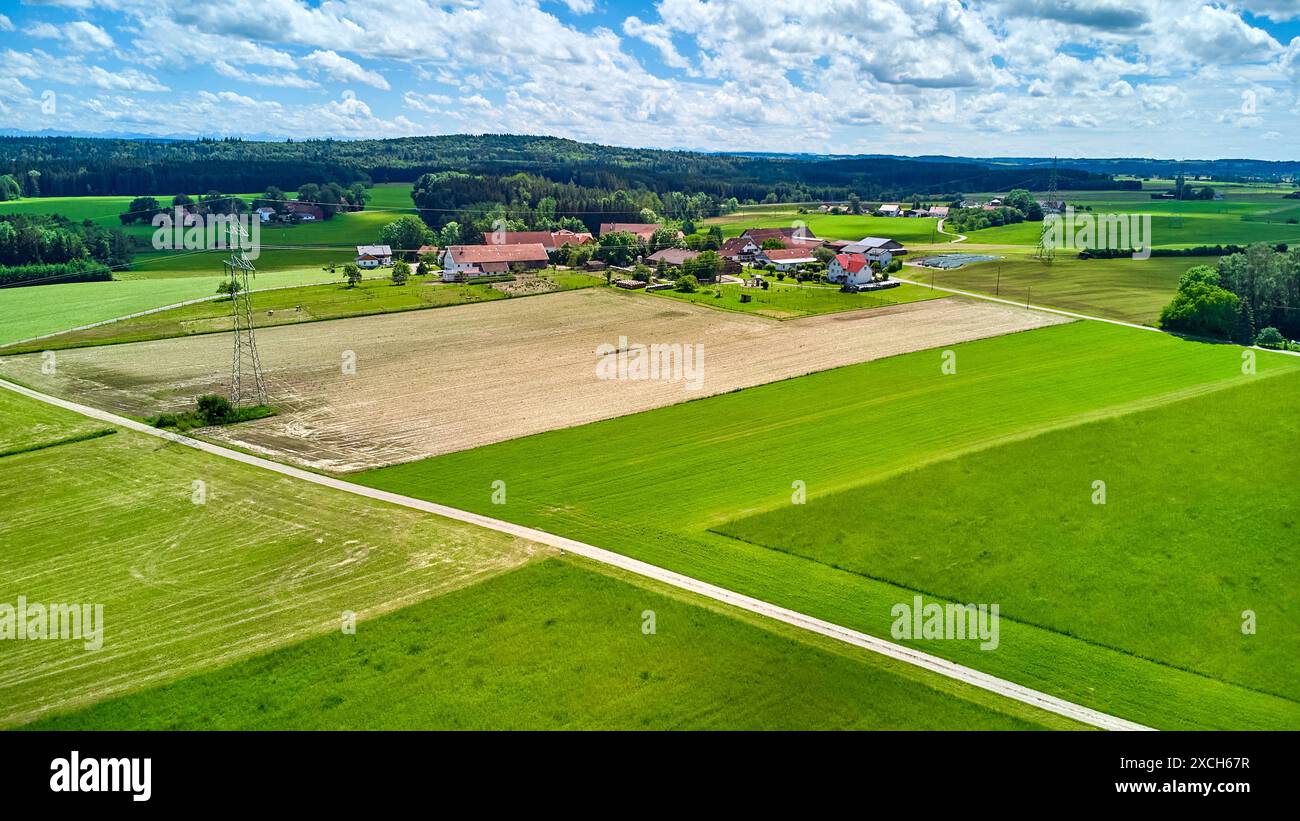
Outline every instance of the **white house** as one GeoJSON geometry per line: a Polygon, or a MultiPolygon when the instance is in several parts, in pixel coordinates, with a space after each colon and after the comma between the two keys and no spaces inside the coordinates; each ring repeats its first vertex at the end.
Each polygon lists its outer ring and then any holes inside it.
{"type": "Polygon", "coordinates": [[[899,204],[895,203],[885,203],[880,206],[878,210],[882,216],[893,217],[901,216],[903,212],[899,204]]]}
{"type": "Polygon", "coordinates": [[[264,206],[255,210],[261,222],[267,222],[275,218],[276,212],[274,208],[264,206]]]}
{"type": "Polygon", "coordinates": [[[373,269],[383,266],[389,266],[393,264],[391,247],[387,245],[367,245],[363,246],[356,246],[357,250],[355,261],[358,267],[365,269],[373,269]]]}

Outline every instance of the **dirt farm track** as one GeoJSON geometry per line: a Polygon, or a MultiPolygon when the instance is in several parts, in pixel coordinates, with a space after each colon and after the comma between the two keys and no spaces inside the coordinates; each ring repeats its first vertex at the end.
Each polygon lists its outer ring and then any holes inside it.
{"type": "MultiPolygon", "coordinates": [[[[781,322],[644,295],[585,290],[512,300],[259,330],[258,344],[277,416],[228,428],[203,431],[203,436],[317,469],[346,472],[425,457],[626,414],[843,365],[1062,322],[1063,317],[955,297],[781,322]],[[704,346],[704,377],[699,390],[682,381],[610,380],[597,378],[597,347],[618,344],[621,336],[631,344],[679,343],[704,346]],[[354,359],[355,373],[343,366],[354,359]]],[[[43,391],[120,413],[142,417],[191,406],[195,395],[227,392],[232,342],[228,333],[58,352],[56,373],[42,374],[40,353],[0,359],[0,374],[43,391]]]]}

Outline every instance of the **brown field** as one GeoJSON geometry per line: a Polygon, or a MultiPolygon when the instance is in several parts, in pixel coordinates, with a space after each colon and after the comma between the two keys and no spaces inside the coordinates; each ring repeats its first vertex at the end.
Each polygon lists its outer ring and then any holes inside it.
{"type": "MultiPolygon", "coordinates": [[[[493,303],[264,329],[257,337],[277,417],[204,432],[213,439],[322,470],[347,472],[411,460],[617,416],[843,365],[1062,322],[1059,317],[995,304],[950,298],[780,322],[634,294],[584,290],[493,303]],[[596,376],[597,346],[618,343],[622,336],[631,344],[679,343],[704,345],[704,377],[698,390],[681,381],[602,380],[596,376]],[[355,353],[355,374],[343,374],[342,362],[348,351],[355,353]]],[[[58,352],[56,375],[41,374],[39,353],[0,359],[0,373],[38,389],[114,411],[142,417],[189,407],[197,395],[228,391],[231,337],[216,334],[58,352]]]]}

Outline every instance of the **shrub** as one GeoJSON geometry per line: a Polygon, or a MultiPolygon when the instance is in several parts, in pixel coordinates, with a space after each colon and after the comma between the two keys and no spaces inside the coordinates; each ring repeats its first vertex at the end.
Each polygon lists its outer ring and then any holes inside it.
{"type": "Polygon", "coordinates": [[[197,400],[197,407],[199,413],[207,425],[221,425],[230,420],[234,413],[234,409],[228,400],[222,395],[201,395],[197,400]]]}
{"type": "Polygon", "coordinates": [[[1194,282],[1179,290],[1174,298],[1162,311],[1159,322],[1161,328],[1194,335],[1222,338],[1226,339],[1230,336],[1236,323],[1239,299],[1234,294],[1218,286],[1202,282],[1194,282]]]}
{"type": "Polygon", "coordinates": [[[698,290],[698,281],[694,275],[688,274],[684,274],[676,280],[676,285],[675,290],[684,293],[693,293],[698,290]]]}
{"type": "Polygon", "coordinates": [[[1255,340],[1255,344],[1261,347],[1283,349],[1287,348],[1287,343],[1285,339],[1278,329],[1270,326],[1265,328],[1260,331],[1255,340]]]}

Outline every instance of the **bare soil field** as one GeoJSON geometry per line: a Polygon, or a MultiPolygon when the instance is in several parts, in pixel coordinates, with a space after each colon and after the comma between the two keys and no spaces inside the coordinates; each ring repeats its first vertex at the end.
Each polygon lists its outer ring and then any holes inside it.
{"type": "MultiPolygon", "coordinates": [[[[877,358],[1054,324],[1063,318],[990,303],[950,298],[780,322],[632,294],[596,289],[449,308],[264,329],[258,333],[258,344],[277,417],[201,432],[209,438],[320,470],[349,472],[446,453],[549,430],[581,424],[877,358]],[[702,379],[601,379],[597,364],[612,368],[620,353],[601,357],[596,351],[640,345],[703,345],[702,379]]],[[[55,374],[42,374],[40,353],[0,359],[0,374],[41,390],[138,418],[190,407],[197,395],[228,391],[232,338],[227,334],[201,336],[58,352],[55,374]]]]}

